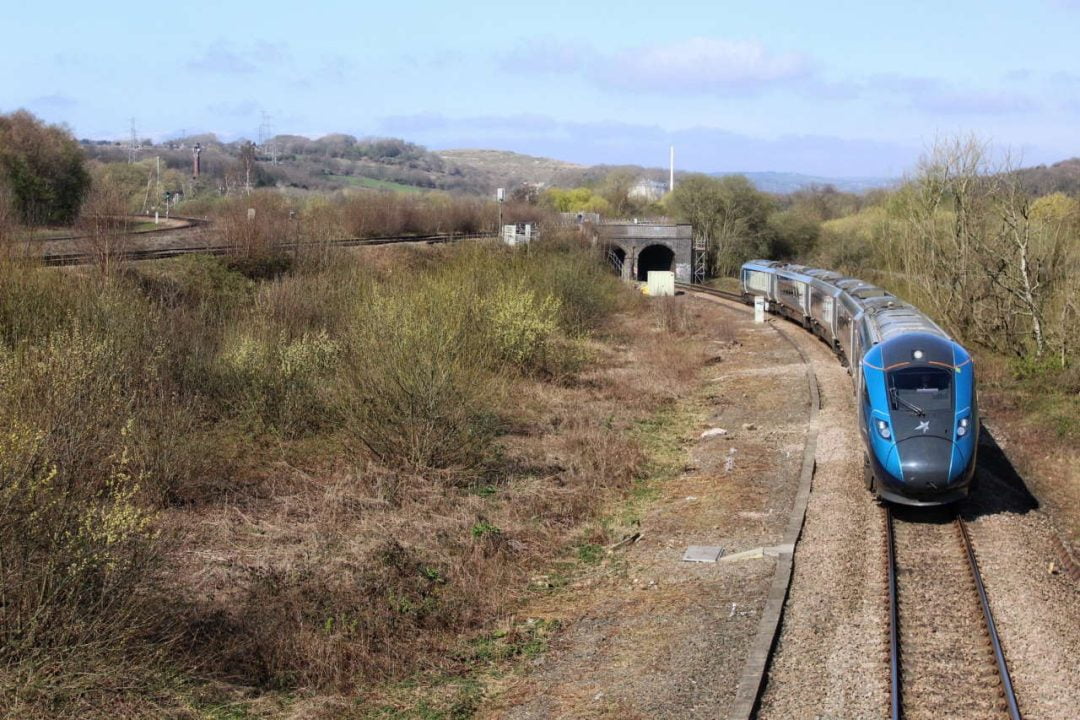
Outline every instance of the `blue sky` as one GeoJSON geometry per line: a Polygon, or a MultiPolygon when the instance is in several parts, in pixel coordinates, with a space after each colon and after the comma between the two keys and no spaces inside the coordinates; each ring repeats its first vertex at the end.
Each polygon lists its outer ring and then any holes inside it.
{"type": "Polygon", "coordinates": [[[666,164],[668,143],[675,143],[680,168],[707,171],[790,171],[824,175],[895,176],[907,171],[935,137],[971,132],[1033,165],[1080,155],[1080,0],[849,2],[834,0],[712,2],[430,2],[214,2],[93,4],[56,0],[9,5],[4,11],[5,41],[0,47],[0,112],[24,107],[52,122],[67,122],[79,137],[126,137],[132,116],[141,135],[161,139],[187,131],[256,138],[263,111],[270,114],[275,132],[316,136],[331,132],[402,137],[435,148],[472,147],[506,149],[581,162],[666,164]]]}

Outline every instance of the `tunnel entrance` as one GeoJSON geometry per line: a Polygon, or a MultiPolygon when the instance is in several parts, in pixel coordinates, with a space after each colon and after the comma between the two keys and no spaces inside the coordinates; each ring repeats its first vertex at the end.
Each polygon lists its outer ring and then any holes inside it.
{"type": "Polygon", "coordinates": [[[622,248],[616,245],[605,245],[604,250],[605,260],[618,275],[622,276],[624,266],[626,258],[626,251],[622,248]]]}
{"type": "Polygon", "coordinates": [[[637,281],[647,281],[649,271],[674,271],[674,251],[666,246],[662,245],[650,245],[641,250],[638,256],[637,267],[637,281]]]}

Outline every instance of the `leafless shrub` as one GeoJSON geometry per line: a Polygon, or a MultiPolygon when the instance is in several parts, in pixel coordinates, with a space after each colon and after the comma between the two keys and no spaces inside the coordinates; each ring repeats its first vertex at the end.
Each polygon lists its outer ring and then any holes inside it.
{"type": "Polygon", "coordinates": [[[119,270],[129,240],[126,234],[130,229],[131,220],[128,214],[128,199],[121,188],[107,179],[103,174],[94,178],[75,225],[76,232],[80,235],[79,245],[94,257],[96,266],[104,276],[111,277],[119,270]]]}
{"type": "Polygon", "coordinates": [[[666,333],[678,336],[692,335],[698,332],[700,328],[694,311],[681,297],[661,297],[650,300],[657,328],[666,333]]]}

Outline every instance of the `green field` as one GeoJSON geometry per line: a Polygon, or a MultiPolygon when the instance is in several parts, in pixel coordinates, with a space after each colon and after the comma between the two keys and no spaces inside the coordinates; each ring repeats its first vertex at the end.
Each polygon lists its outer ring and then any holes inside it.
{"type": "Polygon", "coordinates": [[[334,180],[339,180],[350,186],[371,189],[408,193],[419,193],[423,191],[423,188],[399,183],[360,176],[342,175],[327,175],[334,180]]]}

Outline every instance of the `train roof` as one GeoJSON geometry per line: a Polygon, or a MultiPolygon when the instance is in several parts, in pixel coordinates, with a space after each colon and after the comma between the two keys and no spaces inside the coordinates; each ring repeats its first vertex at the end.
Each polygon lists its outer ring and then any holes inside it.
{"type": "Polygon", "coordinates": [[[871,285],[862,284],[855,288],[847,291],[854,297],[860,300],[866,300],[871,298],[886,297],[896,297],[882,288],[871,285]]]}
{"type": "Polygon", "coordinates": [[[846,277],[835,271],[767,260],[753,260],[743,266],[761,270],[812,283],[816,287],[823,290],[834,288],[841,290],[839,298],[854,313],[861,312],[874,340],[880,342],[908,333],[925,333],[951,341],[951,337],[937,324],[914,306],[898,298],[882,288],[857,278],[846,277]]]}

